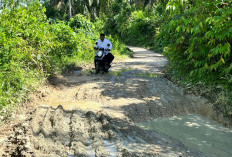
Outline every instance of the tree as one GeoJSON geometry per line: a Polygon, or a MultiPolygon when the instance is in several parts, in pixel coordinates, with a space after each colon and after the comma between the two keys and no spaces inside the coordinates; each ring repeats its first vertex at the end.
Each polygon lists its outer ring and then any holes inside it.
{"type": "Polygon", "coordinates": [[[71,0],[69,0],[69,13],[71,19],[72,17],[72,7],[71,0]]]}

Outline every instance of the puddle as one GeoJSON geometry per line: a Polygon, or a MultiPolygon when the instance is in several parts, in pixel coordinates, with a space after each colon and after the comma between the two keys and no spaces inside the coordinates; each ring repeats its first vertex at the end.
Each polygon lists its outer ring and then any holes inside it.
{"type": "Polygon", "coordinates": [[[108,152],[109,152],[109,157],[117,157],[117,148],[115,144],[113,143],[108,142],[110,141],[104,140],[105,147],[105,151],[108,152]]]}
{"type": "Polygon", "coordinates": [[[86,147],[87,151],[89,157],[95,157],[95,152],[91,145],[90,145],[86,147]]]}
{"type": "Polygon", "coordinates": [[[179,157],[183,155],[181,152],[173,152],[171,149],[171,147],[163,147],[159,145],[155,144],[151,144],[147,143],[141,139],[136,137],[136,139],[131,140],[131,137],[130,140],[127,136],[127,140],[123,141],[121,141],[120,147],[123,148],[124,148],[129,152],[133,154],[133,152],[139,153],[140,154],[144,154],[141,156],[151,156],[148,154],[153,154],[154,156],[171,157],[179,157]],[[140,143],[140,141],[141,140],[144,142],[140,143]],[[134,141],[136,142],[133,142],[134,141]]]}
{"type": "Polygon", "coordinates": [[[82,75],[83,73],[83,71],[74,71],[73,73],[76,75],[82,75]]]}
{"type": "Polygon", "coordinates": [[[180,116],[168,118],[157,118],[150,122],[136,124],[141,128],[148,130],[154,130],[161,133],[165,134],[175,139],[179,140],[187,147],[191,149],[195,149],[204,153],[212,157],[232,157],[232,130],[228,129],[221,125],[211,121],[199,115],[187,115],[185,116],[180,116]]]}

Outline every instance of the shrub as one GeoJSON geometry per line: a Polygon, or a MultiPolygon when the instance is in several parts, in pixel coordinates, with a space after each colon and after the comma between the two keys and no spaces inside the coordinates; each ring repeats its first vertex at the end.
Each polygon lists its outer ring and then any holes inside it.
{"type": "MultiPolygon", "coordinates": [[[[230,0],[220,0],[216,2],[211,0],[202,1],[198,0],[194,1],[169,0],[167,4],[167,11],[164,15],[166,19],[161,26],[160,31],[156,36],[157,46],[161,46],[164,55],[167,56],[170,61],[171,68],[176,74],[174,75],[182,75],[182,77],[189,82],[196,83],[201,82],[207,86],[220,86],[222,87],[221,91],[227,95],[231,95],[232,91],[232,56],[231,52],[232,36],[232,24],[231,20],[232,10],[232,5],[230,0]]],[[[222,111],[227,116],[232,117],[231,102],[226,97],[224,102],[216,103],[219,109],[220,107],[222,111]]],[[[218,97],[220,100],[220,93],[218,97]]]]}

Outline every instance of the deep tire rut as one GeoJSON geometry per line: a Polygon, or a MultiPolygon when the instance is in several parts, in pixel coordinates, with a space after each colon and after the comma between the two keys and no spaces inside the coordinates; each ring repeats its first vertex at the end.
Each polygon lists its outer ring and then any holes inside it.
{"type": "MultiPolygon", "coordinates": [[[[24,124],[15,125],[12,133],[8,139],[6,148],[10,148],[3,154],[3,157],[10,156],[31,157],[29,156],[44,157],[48,156],[51,157],[55,156],[72,157],[83,157],[94,156],[98,157],[119,156],[125,156],[129,157],[140,156],[160,156],[163,154],[171,154],[174,156],[183,155],[183,153],[171,150],[165,151],[169,146],[168,145],[172,144],[167,136],[165,140],[162,135],[159,140],[156,134],[149,132],[145,132],[137,127],[125,122],[119,122],[115,119],[111,119],[108,115],[105,115],[100,112],[96,113],[89,111],[85,113],[78,111],[65,111],[61,105],[57,108],[38,108],[33,114],[29,115],[34,118],[23,123],[24,124]],[[162,148],[157,145],[157,142],[165,146],[162,153],[162,148]],[[146,142],[149,139],[153,139],[154,143],[146,142]],[[155,149],[159,147],[159,149],[155,149]]],[[[182,144],[174,143],[181,148],[182,144]]]]}

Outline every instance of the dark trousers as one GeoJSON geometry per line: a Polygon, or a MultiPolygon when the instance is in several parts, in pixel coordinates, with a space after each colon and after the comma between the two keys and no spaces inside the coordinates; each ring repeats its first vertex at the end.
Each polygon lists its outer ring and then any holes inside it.
{"type": "Polygon", "coordinates": [[[108,62],[109,65],[114,59],[114,56],[110,53],[108,53],[104,58],[104,62],[108,62]]]}

